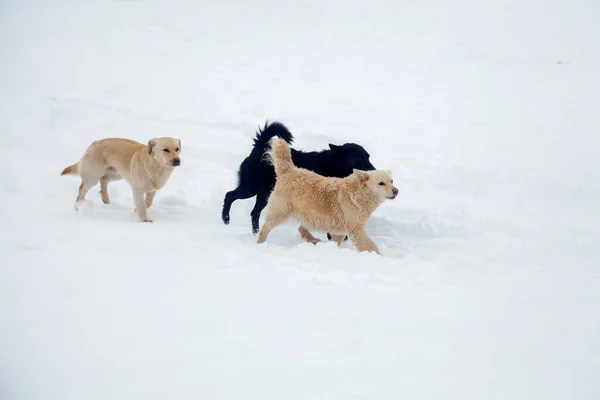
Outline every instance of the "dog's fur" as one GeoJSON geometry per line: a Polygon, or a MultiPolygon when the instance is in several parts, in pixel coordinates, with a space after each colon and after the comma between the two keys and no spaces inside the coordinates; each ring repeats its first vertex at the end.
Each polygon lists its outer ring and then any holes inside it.
{"type": "MultiPolygon", "coordinates": [[[[241,163],[238,173],[238,185],[236,189],[228,192],[225,196],[222,211],[222,219],[225,224],[230,224],[230,207],[235,200],[251,198],[256,195],[256,201],[251,213],[251,222],[253,235],[259,231],[259,221],[262,210],[266,207],[269,196],[275,184],[276,177],[273,166],[264,159],[264,154],[269,148],[269,141],[276,136],[290,144],[293,142],[293,136],[284,124],[278,122],[268,123],[257,132],[253,148],[249,156],[241,163]]],[[[307,152],[291,149],[291,156],[295,165],[315,172],[320,175],[331,177],[344,177],[352,174],[353,169],[368,170],[376,170],[369,160],[370,154],[361,146],[354,143],[347,143],[342,145],[329,144],[329,150],[307,152]]]]}
{"type": "Polygon", "coordinates": [[[294,165],[288,143],[281,139],[274,140],[268,155],[274,165],[277,177],[274,189],[268,201],[267,216],[258,237],[258,243],[264,242],[271,230],[291,217],[300,221],[299,231],[303,239],[315,244],[320,240],[313,237],[310,231],[329,231],[339,247],[343,241],[344,235],[348,235],[358,251],[373,251],[380,255],[379,249],[367,234],[365,227],[370,216],[381,203],[388,199],[394,199],[399,191],[393,184],[391,173],[383,170],[365,171],[354,169],[352,175],[344,178],[324,177],[306,169],[300,168],[294,165]]]}
{"type": "Polygon", "coordinates": [[[62,171],[60,175],[79,174],[82,180],[74,207],[78,209],[78,202],[84,199],[87,192],[99,182],[102,201],[106,204],[110,203],[107,186],[109,182],[124,179],[132,186],[135,210],[142,222],[152,222],[147,215],[147,209],[151,206],[157,190],[161,189],[166,183],[175,167],[180,165],[181,140],[174,138],[165,137],[151,139],[147,145],[131,140],[122,138],[108,138],[93,142],[87,149],[79,162],[67,167],[62,171]]]}

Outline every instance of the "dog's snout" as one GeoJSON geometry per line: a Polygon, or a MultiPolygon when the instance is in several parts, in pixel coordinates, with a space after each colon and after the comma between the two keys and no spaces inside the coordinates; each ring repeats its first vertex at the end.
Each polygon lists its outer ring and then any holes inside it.
{"type": "Polygon", "coordinates": [[[399,191],[398,190],[398,189],[394,187],[392,190],[393,195],[396,196],[397,196],[399,191]]]}
{"type": "Polygon", "coordinates": [[[180,158],[176,157],[177,158],[173,158],[172,163],[175,167],[176,166],[180,165],[181,161],[180,162],[180,158]]]}

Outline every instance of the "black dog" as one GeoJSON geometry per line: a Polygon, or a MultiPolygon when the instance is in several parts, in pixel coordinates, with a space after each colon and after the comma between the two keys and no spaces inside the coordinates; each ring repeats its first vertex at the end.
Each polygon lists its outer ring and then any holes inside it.
{"type": "MultiPolygon", "coordinates": [[[[269,142],[273,137],[277,136],[290,144],[293,142],[293,136],[286,126],[279,122],[270,123],[266,122],[264,128],[257,131],[252,151],[248,157],[241,163],[238,173],[238,187],[225,195],[222,213],[222,219],[225,224],[229,224],[230,220],[229,212],[232,204],[235,200],[250,198],[257,195],[255,206],[251,212],[252,231],[255,235],[259,230],[259,220],[261,212],[266,206],[271,192],[274,186],[276,178],[274,167],[267,162],[264,158],[265,151],[269,148],[269,142]]],[[[292,160],[296,166],[310,170],[324,176],[342,178],[351,174],[353,169],[366,170],[376,170],[369,160],[370,156],[362,146],[354,143],[347,143],[340,146],[329,144],[330,149],[317,152],[305,152],[292,149],[292,160]]],[[[327,238],[331,239],[329,233],[327,238]]]]}

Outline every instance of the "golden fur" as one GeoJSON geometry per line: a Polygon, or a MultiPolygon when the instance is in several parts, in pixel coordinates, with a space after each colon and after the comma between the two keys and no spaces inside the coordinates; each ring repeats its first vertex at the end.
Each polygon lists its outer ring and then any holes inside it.
{"type": "Polygon", "coordinates": [[[93,142],[88,148],[79,162],[67,167],[62,171],[60,175],[76,174],[80,175],[82,180],[75,205],[76,210],[79,201],[83,200],[87,192],[99,182],[102,201],[106,204],[110,203],[107,187],[109,182],[124,179],[131,185],[137,214],[142,222],[152,222],[147,215],[147,210],[152,204],[156,191],[164,187],[174,168],[180,164],[181,140],[173,138],[164,137],[151,139],[147,145],[128,139],[118,138],[108,138],[93,142]]]}
{"type": "Polygon", "coordinates": [[[266,218],[258,237],[258,243],[264,242],[271,230],[291,217],[300,221],[299,231],[303,239],[315,244],[320,241],[311,234],[310,230],[331,233],[334,240],[341,246],[345,235],[349,236],[358,251],[373,251],[380,255],[379,249],[367,234],[365,227],[370,216],[383,201],[395,198],[399,190],[394,186],[390,171],[381,170],[369,171],[354,170],[352,175],[345,178],[324,177],[308,170],[296,167],[293,163],[289,146],[284,140],[278,139],[273,141],[268,157],[274,165],[277,177],[274,189],[268,201],[266,218]]]}

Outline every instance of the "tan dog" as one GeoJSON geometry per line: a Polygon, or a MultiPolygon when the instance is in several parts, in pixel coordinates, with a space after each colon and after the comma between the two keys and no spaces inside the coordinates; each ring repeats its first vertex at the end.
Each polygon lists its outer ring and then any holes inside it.
{"type": "Polygon", "coordinates": [[[308,170],[296,167],[293,163],[289,146],[283,139],[277,139],[272,144],[268,157],[274,165],[277,177],[275,187],[268,201],[267,216],[258,237],[258,243],[264,242],[272,229],[292,217],[300,221],[299,232],[304,239],[314,244],[320,241],[311,234],[311,230],[331,233],[334,240],[341,245],[347,233],[358,251],[373,251],[380,255],[379,249],[367,234],[365,227],[370,216],[379,205],[387,199],[395,199],[399,190],[394,186],[390,172],[381,170],[369,171],[362,171],[354,169],[353,174],[345,178],[324,177],[308,170]]]}
{"type": "Polygon", "coordinates": [[[142,222],[152,222],[147,215],[147,209],[151,206],[157,190],[161,189],[166,183],[175,167],[180,165],[181,140],[174,138],[165,137],[151,139],[147,146],[143,144],[132,140],[120,138],[108,138],[93,142],[88,148],[79,162],[64,169],[60,175],[75,174],[80,175],[82,180],[74,208],[78,209],[78,202],[84,199],[87,192],[99,182],[102,201],[106,204],[110,203],[107,187],[109,182],[124,179],[131,185],[137,214],[142,222]]]}

